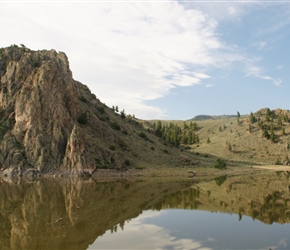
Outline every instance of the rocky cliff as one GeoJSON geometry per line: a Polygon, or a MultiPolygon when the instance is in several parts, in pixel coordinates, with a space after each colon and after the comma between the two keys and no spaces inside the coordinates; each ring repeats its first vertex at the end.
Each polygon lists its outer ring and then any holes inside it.
{"type": "Polygon", "coordinates": [[[131,116],[121,115],[98,100],[86,86],[74,80],[69,65],[68,57],[63,53],[52,50],[33,51],[24,47],[12,46],[0,50],[0,160],[0,168],[7,173],[23,172],[22,170],[32,168],[41,172],[60,171],[79,174],[85,170],[91,172],[97,168],[112,168],[141,167],[145,164],[166,164],[179,165],[179,153],[176,149],[165,146],[159,139],[145,131],[140,124],[131,116]]]}

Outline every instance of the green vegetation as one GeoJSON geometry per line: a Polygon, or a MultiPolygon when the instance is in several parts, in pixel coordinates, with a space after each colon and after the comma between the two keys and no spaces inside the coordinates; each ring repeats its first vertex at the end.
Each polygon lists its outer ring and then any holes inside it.
{"type": "Polygon", "coordinates": [[[146,141],[149,141],[149,139],[145,133],[144,132],[140,132],[139,135],[140,137],[146,141]]]}
{"type": "Polygon", "coordinates": [[[157,124],[153,123],[153,130],[154,134],[163,139],[170,144],[178,147],[181,144],[189,145],[192,144],[199,143],[199,136],[195,133],[197,130],[197,123],[193,122],[188,123],[184,122],[183,123],[183,128],[179,125],[172,122],[168,124],[162,124],[161,121],[157,121],[157,124]]]}
{"type": "Polygon", "coordinates": [[[222,176],[217,177],[216,176],[215,181],[218,186],[220,186],[226,181],[227,177],[228,176],[224,175],[222,176]]]}
{"type": "Polygon", "coordinates": [[[214,167],[218,169],[222,169],[221,170],[226,168],[226,164],[224,160],[220,159],[217,159],[215,163],[214,167]]]}
{"type": "Polygon", "coordinates": [[[105,108],[102,106],[98,106],[100,107],[97,107],[98,112],[101,114],[105,114],[105,108]]]}
{"type": "Polygon", "coordinates": [[[249,118],[250,125],[251,124],[253,124],[257,121],[255,117],[251,111],[249,118]]]}
{"type": "Polygon", "coordinates": [[[120,115],[122,119],[126,118],[125,110],[123,109],[120,113],[120,115]]]}
{"type": "Polygon", "coordinates": [[[121,130],[121,129],[120,125],[116,122],[115,121],[111,123],[111,127],[115,130],[121,130]]]}
{"type": "Polygon", "coordinates": [[[88,121],[87,122],[87,117],[86,113],[82,113],[77,120],[79,124],[84,125],[86,125],[88,121]]]}
{"type": "Polygon", "coordinates": [[[80,95],[79,100],[85,103],[87,103],[87,99],[83,96],[81,96],[80,95]]]}

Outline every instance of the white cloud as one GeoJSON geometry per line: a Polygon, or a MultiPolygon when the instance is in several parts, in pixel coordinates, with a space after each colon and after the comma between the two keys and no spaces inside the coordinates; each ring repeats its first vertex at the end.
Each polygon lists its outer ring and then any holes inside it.
{"type": "Polygon", "coordinates": [[[116,105],[141,118],[151,118],[155,116],[164,116],[164,110],[154,107],[146,106],[143,101],[156,99],[168,94],[170,90],[176,86],[190,86],[198,84],[209,76],[201,72],[190,71],[186,68],[189,64],[192,68],[217,65],[220,60],[215,54],[223,46],[215,32],[218,23],[206,15],[202,11],[186,9],[177,2],[149,2],[135,3],[131,2],[113,3],[100,2],[88,3],[76,3],[1,3],[1,9],[5,9],[0,18],[1,23],[7,23],[2,28],[2,33],[6,35],[1,38],[1,45],[6,46],[13,44],[23,44],[33,49],[55,49],[67,53],[75,79],[87,84],[100,100],[104,102],[109,106],[116,105]]]}
{"type": "MultiPolygon", "coordinates": [[[[0,31],[5,35],[1,37],[0,46],[6,46],[13,44],[23,44],[32,49],[54,49],[65,52],[68,56],[75,79],[87,84],[100,100],[109,106],[118,105],[120,109],[125,109],[126,113],[133,114],[140,118],[146,119],[161,118],[166,116],[166,110],[146,105],[145,101],[157,99],[169,95],[171,90],[177,87],[190,86],[201,83],[211,77],[204,72],[210,67],[225,68],[237,61],[242,61],[246,58],[238,49],[224,43],[217,32],[218,23],[225,15],[231,18],[241,16],[245,10],[244,5],[237,5],[233,3],[226,3],[226,7],[220,4],[206,5],[199,5],[200,11],[177,1],[151,2],[125,2],[63,2],[39,3],[30,2],[20,3],[0,3],[2,11],[0,21],[3,25],[0,31]]],[[[277,85],[280,80],[272,79],[277,85]]]]}
{"type": "Polygon", "coordinates": [[[282,80],[280,78],[276,78],[263,74],[263,70],[259,67],[251,65],[252,66],[248,66],[247,71],[246,77],[247,76],[253,76],[257,78],[269,81],[273,81],[271,82],[278,87],[280,87],[282,83],[282,80]]]}
{"type": "Polygon", "coordinates": [[[211,88],[215,86],[215,84],[208,84],[204,86],[207,88],[211,88]]]}

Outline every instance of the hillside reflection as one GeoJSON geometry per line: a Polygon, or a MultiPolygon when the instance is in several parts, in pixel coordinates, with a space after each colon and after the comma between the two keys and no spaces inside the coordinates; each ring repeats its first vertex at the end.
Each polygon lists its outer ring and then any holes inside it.
{"type": "Polygon", "coordinates": [[[32,183],[22,182],[17,184],[0,181],[0,249],[85,249],[108,230],[115,232],[124,228],[129,220],[138,216],[145,210],[158,210],[171,208],[194,209],[237,214],[237,219],[241,220],[244,214],[267,223],[279,222],[287,224],[290,220],[289,188],[288,190],[289,176],[283,173],[274,174],[269,173],[263,175],[236,177],[224,177],[220,180],[215,179],[195,183],[191,180],[176,180],[152,178],[151,180],[122,180],[111,182],[72,180],[53,181],[49,180],[40,180],[32,183]]]}

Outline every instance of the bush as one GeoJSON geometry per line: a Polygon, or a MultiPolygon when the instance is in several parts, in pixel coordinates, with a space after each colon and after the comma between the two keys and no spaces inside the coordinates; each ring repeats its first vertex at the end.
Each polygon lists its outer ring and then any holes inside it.
{"type": "Polygon", "coordinates": [[[111,125],[112,128],[116,130],[120,130],[121,129],[118,123],[117,122],[113,122],[111,125]]]}
{"type": "Polygon", "coordinates": [[[125,149],[127,146],[125,142],[121,139],[118,139],[118,144],[121,148],[125,149]]]}
{"type": "Polygon", "coordinates": [[[86,113],[82,113],[77,120],[79,124],[86,125],[87,123],[87,118],[86,113]]]}
{"type": "Polygon", "coordinates": [[[226,181],[227,177],[228,176],[224,175],[222,176],[217,177],[216,176],[215,181],[218,186],[220,186],[226,181]]]}
{"type": "Polygon", "coordinates": [[[81,96],[80,95],[79,100],[85,103],[87,103],[87,99],[83,96],[81,96]]]}
{"type": "Polygon", "coordinates": [[[117,148],[113,145],[110,145],[109,148],[110,150],[115,151],[116,149],[117,148]]]}
{"type": "Polygon", "coordinates": [[[124,162],[125,167],[126,166],[130,166],[130,162],[127,158],[124,162]]]}
{"type": "Polygon", "coordinates": [[[101,107],[97,107],[97,109],[100,114],[104,114],[105,112],[105,111],[104,107],[100,106],[101,107]]]}
{"type": "Polygon", "coordinates": [[[217,159],[215,164],[214,167],[220,169],[226,169],[226,165],[225,161],[221,159],[217,159]]]}
{"type": "Polygon", "coordinates": [[[146,141],[150,140],[149,139],[145,133],[144,132],[140,132],[139,135],[140,137],[146,141]]]}

